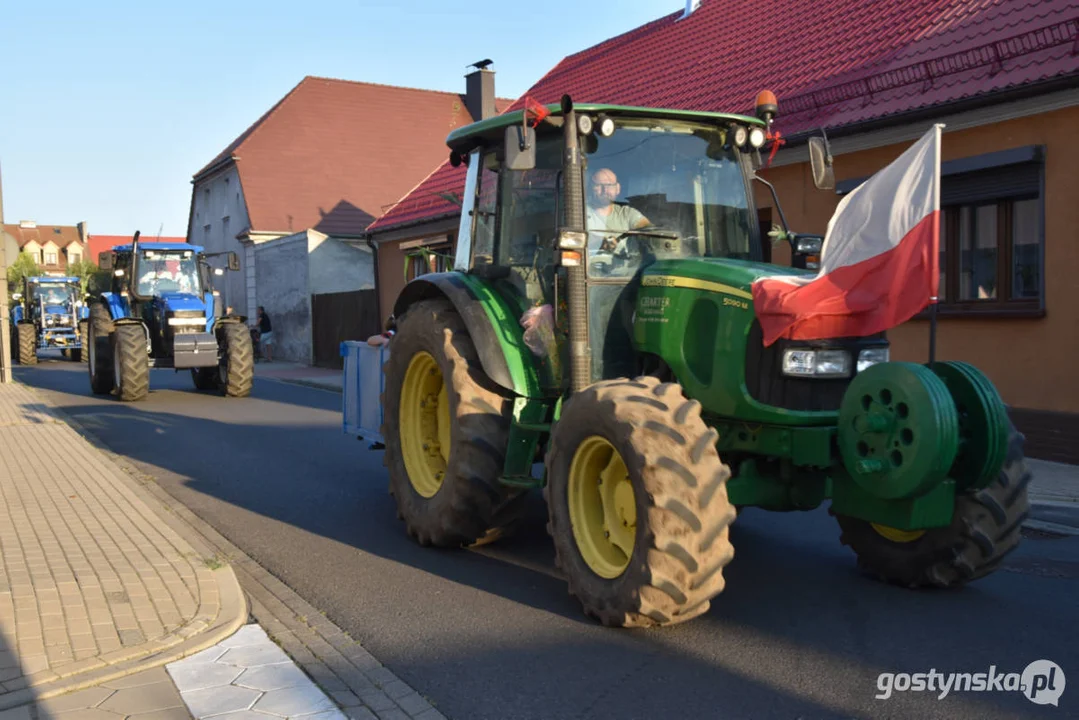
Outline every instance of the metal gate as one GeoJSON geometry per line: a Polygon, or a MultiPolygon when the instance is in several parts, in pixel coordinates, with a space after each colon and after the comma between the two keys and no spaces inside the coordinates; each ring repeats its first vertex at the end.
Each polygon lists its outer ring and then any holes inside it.
{"type": "Polygon", "coordinates": [[[319,367],[343,369],[343,360],[340,354],[340,344],[345,341],[361,341],[381,331],[377,309],[377,291],[372,289],[339,293],[320,294],[312,295],[312,324],[314,364],[319,367]]]}

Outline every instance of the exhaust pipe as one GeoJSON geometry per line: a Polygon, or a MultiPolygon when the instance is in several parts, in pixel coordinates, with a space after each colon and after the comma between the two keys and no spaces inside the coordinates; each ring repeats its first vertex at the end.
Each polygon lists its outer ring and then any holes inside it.
{"type": "MultiPolygon", "coordinates": [[[[584,262],[566,267],[567,279],[567,299],[569,320],[571,388],[576,393],[591,384],[591,363],[588,331],[586,277],[587,245],[582,253],[584,262]]],[[[582,159],[579,150],[576,116],[570,96],[564,95],[561,100],[561,109],[563,114],[564,144],[563,170],[565,194],[566,225],[571,231],[586,232],[583,199],[582,159]]]]}

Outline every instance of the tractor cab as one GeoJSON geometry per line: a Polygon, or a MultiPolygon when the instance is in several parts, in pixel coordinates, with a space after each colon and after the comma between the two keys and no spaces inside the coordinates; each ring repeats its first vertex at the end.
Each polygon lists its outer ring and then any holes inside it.
{"type": "MultiPolygon", "coordinates": [[[[457,131],[448,137],[452,162],[468,164],[468,177],[454,268],[493,283],[518,316],[549,317],[555,330],[548,338],[569,333],[570,268],[580,269],[580,289],[585,295],[579,327],[590,353],[582,383],[639,373],[664,360],[653,338],[666,322],[661,298],[642,299],[641,287],[670,281],[672,271],[681,274],[681,284],[720,283],[742,289],[758,275],[784,271],[763,262],[769,238],[761,236],[752,189],[761,148],[773,110],[762,104],[761,117],[602,105],[578,105],[568,114],[555,105],[485,120],[457,131]],[[564,125],[570,115],[575,126],[570,133],[564,125]],[[570,144],[576,163],[567,162],[570,144]]],[[[553,394],[569,387],[570,344],[552,345],[541,353],[541,383],[553,394]]],[[[796,264],[804,268],[806,255],[820,250],[819,240],[786,232],[782,235],[791,241],[796,264]]],[[[746,290],[737,289],[729,299],[746,308],[746,290]]]]}

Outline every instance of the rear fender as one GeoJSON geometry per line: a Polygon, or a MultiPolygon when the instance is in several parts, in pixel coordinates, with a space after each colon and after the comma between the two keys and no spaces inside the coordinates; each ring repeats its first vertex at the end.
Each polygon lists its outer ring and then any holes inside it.
{"type": "Polygon", "coordinates": [[[401,317],[411,305],[423,300],[444,297],[452,303],[464,322],[477,351],[484,372],[496,384],[520,396],[532,398],[543,398],[537,368],[523,339],[523,332],[516,314],[508,303],[484,280],[458,272],[427,273],[408,283],[394,304],[394,317],[401,317]]]}

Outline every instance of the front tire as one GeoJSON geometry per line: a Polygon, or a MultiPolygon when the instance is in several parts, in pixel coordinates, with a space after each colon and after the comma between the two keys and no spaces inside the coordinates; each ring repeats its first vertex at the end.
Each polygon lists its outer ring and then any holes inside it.
{"type": "Polygon", "coordinates": [[[570,593],[580,601],[586,613],[608,626],[641,627],[678,624],[703,614],[710,606],[710,600],[725,588],[723,571],[734,555],[728,532],[736,514],[727,497],[728,466],[722,463],[715,446],[719,435],[701,419],[699,402],[685,398],[679,385],[648,377],[603,381],[578,392],[566,403],[552,433],[545,493],[549,508],[549,532],[554,541],[557,565],[567,577],[570,593]]]}
{"type": "Polygon", "coordinates": [[[430,300],[417,303],[399,320],[385,367],[386,381],[383,395],[385,462],[390,474],[390,490],[409,535],[423,546],[461,547],[492,538],[487,531],[502,524],[502,512],[518,493],[500,483],[508,441],[512,402],[495,390],[482,371],[477,352],[458,313],[447,300],[430,300]]]}
{"type": "MultiPolygon", "coordinates": [[[[218,341],[221,345],[220,352],[220,364],[216,369],[219,391],[227,397],[249,397],[253,385],[254,369],[253,349],[249,332],[243,324],[233,322],[222,324],[218,331],[218,341]]],[[[196,378],[196,388],[199,382],[196,378]]]]}
{"type": "Polygon", "coordinates": [[[37,354],[36,356],[37,344],[36,329],[33,324],[25,323],[20,323],[16,325],[17,338],[18,360],[20,365],[33,365],[37,364],[37,354]]]}
{"type": "Polygon", "coordinates": [[[73,360],[81,362],[87,362],[89,353],[88,339],[89,337],[89,320],[80,320],[78,325],[81,348],[73,350],[73,360]]]}
{"type": "Polygon", "coordinates": [[[96,302],[91,308],[87,334],[88,368],[91,390],[95,394],[103,395],[111,393],[115,385],[115,379],[111,340],[111,336],[115,329],[112,319],[104,305],[96,302]]]}
{"type": "Polygon", "coordinates": [[[855,552],[859,568],[885,582],[911,588],[927,587],[957,587],[990,574],[1020,542],[1022,524],[1029,515],[1030,509],[1027,489],[1032,476],[1026,466],[1023,450],[1024,437],[1010,426],[1008,450],[1004,466],[996,480],[984,489],[957,495],[952,522],[949,526],[918,531],[902,531],[881,527],[860,519],[837,515],[842,534],[841,541],[855,552]]]}
{"type": "Polygon", "coordinates": [[[143,326],[135,324],[124,324],[115,327],[112,339],[113,345],[114,375],[116,379],[116,389],[120,400],[127,402],[139,401],[145,398],[149,389],[149,366],[146,348],[146,337],[143,326]]]}

